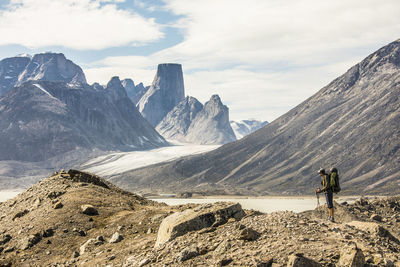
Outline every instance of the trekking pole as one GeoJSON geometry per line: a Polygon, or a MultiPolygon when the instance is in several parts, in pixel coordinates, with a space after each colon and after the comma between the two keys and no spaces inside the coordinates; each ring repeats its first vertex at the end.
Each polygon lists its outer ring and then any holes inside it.
{"type": "Polygon", "coordinates": [[[316,191],[317,203],[317,207],[318,209],[320,205],[319,196],[319,195],[316,191]]]}

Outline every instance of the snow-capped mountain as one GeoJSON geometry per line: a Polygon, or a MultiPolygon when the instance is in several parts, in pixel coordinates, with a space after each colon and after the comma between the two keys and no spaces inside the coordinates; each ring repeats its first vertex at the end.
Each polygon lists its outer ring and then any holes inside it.
{"type": "Polygon", "coordinates": [[[81,68],[70,60],[66,59],[64,55],[60,53],[43,53],[34,55],[33,57],[24,55],[4,59],[0,61],[0,95],[5,93],[15,86],[20,85],[29,80],[44,81],[53,81],[78,83],[82,83],[86,84],[86,78],[81,68]]]}
{"type": "Polygon", "coordinates": [[[232,128],[234,132],[237,139],[240,139],[249,134],[263,127],[269,123],[266,121],[262,122],[264,121],[255,120],[251,119],[253,120],[230,121],[230,123],[232,128]]]}
{"type": "Polygon", "coordinates": [[[0,98],[0,140],[0,160],[42,161],[62,153],[66,153],[77,149],[122,150],[143,149],[163,146],[168,144],[141,115],[127,96],[125,91],[117,77],[113,77],[104,90],[97,90],[87,84],[74,84],[62,82],[30,81],[16,87],[0,98]]]}
{"type": "Polygon", "coordinates": [[[0,160],[10,160],[39,161],[48,159],[60,153],[65,153],[79,149],[120,150],[154,148],[168,144],[141,115],[128,96],[126,91],[118,77],[113,77],[105,87],[96,83],[91,86],[87,84],[85,76],[81,68],[66,58],[63,54],[45,53],[31,57],[21,56],[0,60],[0,87],[4,93],[0,98],[0,137],[2,141],[0,145],[0,160]]]}

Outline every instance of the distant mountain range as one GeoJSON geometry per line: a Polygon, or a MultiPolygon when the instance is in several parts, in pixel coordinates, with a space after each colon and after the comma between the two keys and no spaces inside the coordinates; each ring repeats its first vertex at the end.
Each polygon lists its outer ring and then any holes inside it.
{"type": "Polygon", "coordinates": [[[118,77],[113,77],[105,87],[98,84],[88,85],[82,69],[71,61],[65,58],[64,54],[50,53],[45,53],[32,56],[20,56],[0,60],[0,168],[0,188],[5,184],[11,184],[13,188],[15,183],[9,181],[11,177],[25,177],[31,183],[38,176],[46,175],[59,166],[71,167],[75,164],[86,161],[87,157],[111,151],[141,150],[169,145],[167,141],[144,119],[128,96],[126,91],[118,77]],[[30,170],[31,166],[39,170],[30,170]]]}
{"type": "Polygon", "coordinates": [[[400,193],[400,101],[400,39],[378,50],[323,88],[317,93],[287,113],[255,132],[235,142],[229,143],[216,150],[203,154],[186,157],[170,162],[157,164],[112,177],[113,182],[131,190],[144,190],[149,186],[160,191],[197,191],[254,194],[313,194],[316,187],[320,186],[320,178],[316,171],[321,167],[328,169],[334,166],[338,168],[342,183],[343,194],[391,194],[400,193]]]}
{"type": "Polygon", "coordinates": [[[46,175],[55,168],[60,166],[71,167],[84,161],[90,156],[98,155],[110,151],[126,151],[148,149],[168,145],[168,143],[153,127],[168,139],[200,144],[222,144],[237,140],[229,123],[229,110],[221,101],[218,95],[214,95],[204,106],[193,97],[185,97],[182,68],[181,64],[159,64],[152,86],[144,86],[142,82],[136,85],[132,79],[121,80],[117,77],[113,77],[106,86],[96,83],[89,85],[81,68],[62,54],[49,52],[32,56],[23,55],[0,60],[0,144],[0,186],[9,182],[8,177],[29,177],[29,183],[35,182],[35,177],[46,175]],[[197,102],[188,109],[184,108],[193,102],[197,102]],[[34,171],[30,169],[42,169],[34,171]]]}
{"type": "Polygon", "coordinates": [[[237,139],[240,139],[249,134],[263,127],[269,123],[267,121],[261,122],[263,121],[256,120],[252,120],[230,121],[231,126],[234,132],[237,139]]]}

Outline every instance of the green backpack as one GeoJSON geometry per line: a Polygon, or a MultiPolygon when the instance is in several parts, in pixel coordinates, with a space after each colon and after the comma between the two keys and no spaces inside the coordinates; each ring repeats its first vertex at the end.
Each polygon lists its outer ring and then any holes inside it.
{"type": "Polygon", "coordinates": [[[335,193],[339,193],[341,190],[340,184],[339,181],[339,177],[338,172],[336,168],[332,168],[330,176],[330,187],[331,187],[333,192],[335,193]]]}

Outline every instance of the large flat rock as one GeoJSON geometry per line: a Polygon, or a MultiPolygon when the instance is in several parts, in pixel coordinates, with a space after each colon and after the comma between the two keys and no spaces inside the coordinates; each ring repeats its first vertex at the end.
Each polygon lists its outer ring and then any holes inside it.
{"type": "Polygon", "coordinates": [[[230,217],[239,220],[245,216],[243,209],[239,203],[234,203],[218,202],[213,204],[206,204],[193,209],[189,209],[175,213],[165,218],[159,227],[157,239],[155,246],[158,246],[188,232],[195,231],[208,227],[221,225],[227,222],[230,217]]]}

